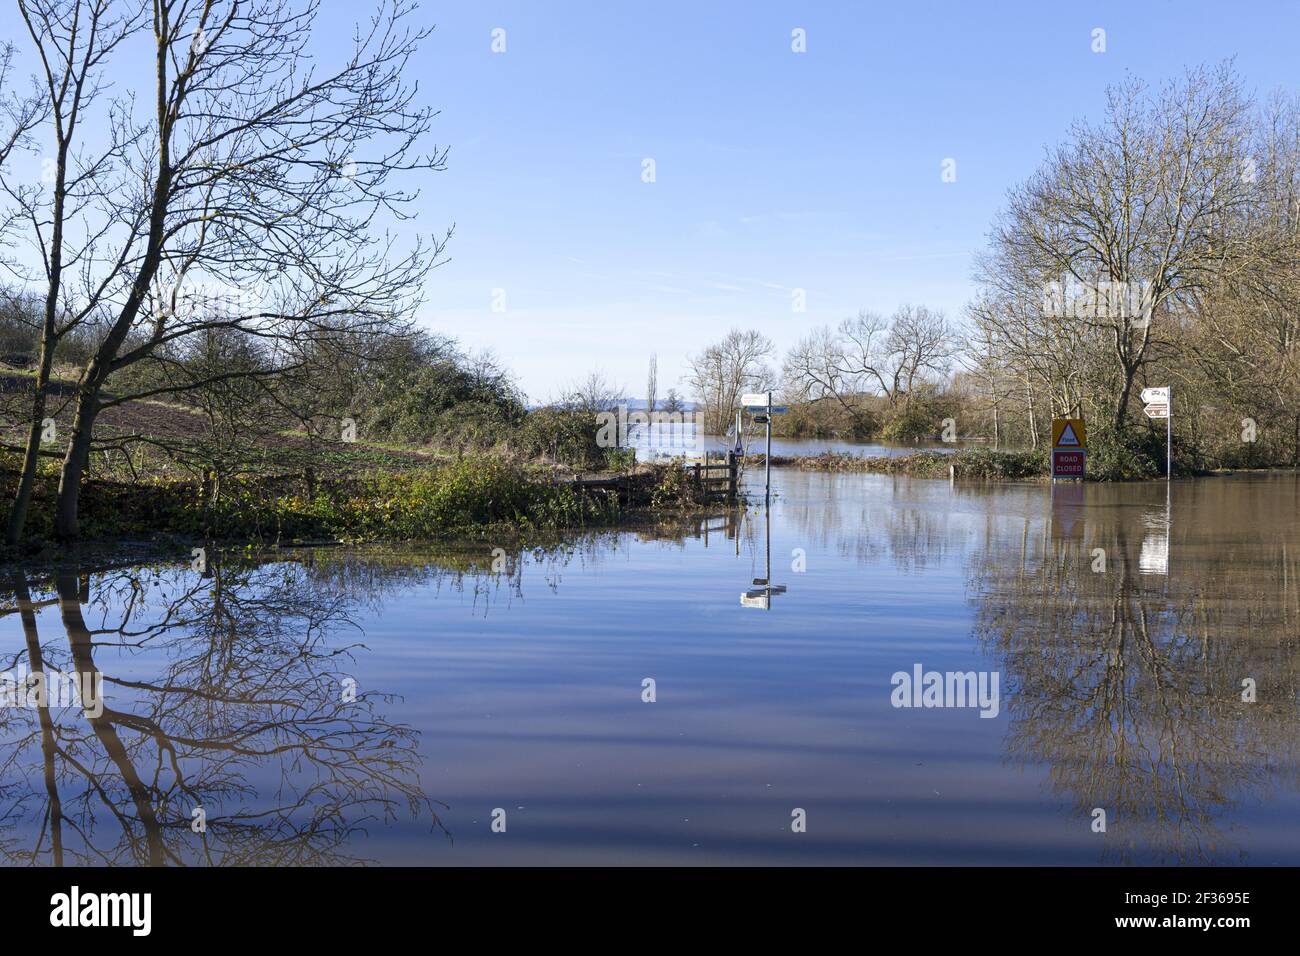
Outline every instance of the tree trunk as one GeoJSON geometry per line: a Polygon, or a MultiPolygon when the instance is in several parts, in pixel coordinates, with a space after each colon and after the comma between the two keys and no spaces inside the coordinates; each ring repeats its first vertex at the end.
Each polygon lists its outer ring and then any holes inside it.
{"type": "Polygon", "coordinates": [[[62,468],[56,504],[55,525],[55,536],[61,540],[73,540],[79,536],[78,509],[80,486],[89,458],[93,425],[99,409],[98,398],[98,385],[82,391],[78,399],[72,434],[62,468]]]}
{"type": "Polygon", "coordinates": [[[1032,387],[1027,375],[1025,381],[1025,387],[1029,428],[1031,440],[1031,446],[1034,450],[1038,448],[1039,442],[1034,409],[1032,387]]]}
{"type": "Polygon", "coordinates": [[[24,453],[19,481],[8,519],[5,539],[7,544],[15,546],[21,538],[29,508],[38,464],[46,405],[46,392],[50,376],[54,349],[51,343],[43,341],[32,406],[32,417],[24,453]]]}
{"type": "Polygon", "coordinates": [[[61,283],[68,142],[60,119],[55,128],[58,141],[52,217],[53,223],[48,268],[48,278],[42,320],[41,352],[33,402],[33,416],[24,455],[21,474],[6,529],[6,543],[13,545],[21,538],[31,499],[38,462],[46,403],[46,394],[56,346],[56,320],[61,283]]]}
{"type": "Polygon", "coordinates": [[[1135,370],[1124,369],[1125,378],[1124,384],[1117,402],[1114,425],[1116,435],[1121,434],[1124,430],[1127,418],[1127,412],[1135,370]]]}

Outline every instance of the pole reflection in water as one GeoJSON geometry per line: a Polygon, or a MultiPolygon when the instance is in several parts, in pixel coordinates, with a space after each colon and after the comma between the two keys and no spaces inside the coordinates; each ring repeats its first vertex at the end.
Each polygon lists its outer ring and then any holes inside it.
{"type": "Polygon", "coordinates": [[[753,578],[751,587],[740,595],[740,606],[767,610],[771,610],[771,599],[773,595],[785,593],[787,589],[784,585],[772,585],[771,580],[771,502],[769,497],[765,496],[763,508],[764,516],[764,554],[765,570],[762,578],[753,578]]]}

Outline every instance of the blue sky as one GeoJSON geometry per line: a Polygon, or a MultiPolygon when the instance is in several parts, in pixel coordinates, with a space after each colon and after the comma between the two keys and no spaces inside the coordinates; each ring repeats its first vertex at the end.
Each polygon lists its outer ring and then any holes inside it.
{"type": "Polygon", "coordinates": [[[1026,176],[1074,118],[1099,114],[1105,87],[1129,71],[1158,82],[1189,66],[1233,56],[1249,87],[1296,86],[1297,3],[1237,4],[1152,0],[1136,3],[886,3],[698,2],[687,3],[427,3],[420,13],[438,24],[428,49],[426,94],[440,107],[439,136],[451,145],[450,166],[427,190],[426,222],[456,221],[450,261],[430,282],[424,320],[475,347],[492,347],[538,400],[595,368],[641,395],[649,353],[659,355],[661,393],[681,376],[684,358],[733,326],[760,328],[784,350],[810,328],[866,308],[888,312],[903,302],[924,302],[958,316],[972,291],[972,261],[1009,186],[1026,176]],[[791,52],[791,30],[806,29],[807,53],[791,52]],[[491,30],[506,30],[506,53],[491,53],[491,30]],[[806,289],[807,312],[792,312],[791,289],[806,289]],[[492,289],[505,289],[506,313],[491,312],[492,289]],[[956,159],[956,182],[941,181],[943,159],[956,159]],[[1106,51],[1092,53],[1092,30],[1106,30],[1106,51]],[[655,183],[641,181],[645,157],[655,159],[655,183]]]}
{"type": "MultiPolygon", "coordinates": [[[[957,316],[972,293],[972,260],[1008,187],[1027,175],[1074,118],[1099,114],[1105,87],[1130,71],[1157,83],[1192,65],[1232,58],[1251,89],[1296,88],[1297,2],[1235,4],[1164,0],[1121,3],[674,2],[425,2],[416,17],[437,26],[416,66],[423,98],[439,110],[435,139],[450,146],[449,169],[425,183],[417,228],[432,233],[457,224],[448,262],[431,276],[420,321],[473,347],[494,349],[533,400],[544,400],[595,368],[640,396],[650,353],[659,355],[661,393],[680,382],[685,357],[735,326],[759,328],[784,351],[808,330],[865,308],[887,312],[905,302],[930,304],[957,316]],[[807,53],[791,52],[791,30],[806,30],[807,53]],[[1106,52],[1092,53],[1092,30],[1106,30],[1106,52]],[[491,52],[493,29],[505,29],[506,52],[491,52]],[[806,289],[806,312],[792,311],[793,289],[806,289]],[[956,182],[942,182],[941,163],[956,160],[956,182]],[[641,180],[646,158],[655,160],[655,183],[641,180]],[[494,290],[504,290],[505,312],[492,311],[494,290]]],[[[369,8],[367,0],[325,0],[323,46],[343,45],[349,22],[369,8]]],[[[10,34],[15,16],[7,0],[0,28],[10,34]]]]}

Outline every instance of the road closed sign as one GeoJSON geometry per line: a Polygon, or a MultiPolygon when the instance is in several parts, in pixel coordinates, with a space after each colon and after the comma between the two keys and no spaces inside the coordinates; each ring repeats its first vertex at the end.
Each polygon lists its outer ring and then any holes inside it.
{"type": "Polygon", "coordinates": [[[1073,478],[1084,479],[1086,470],[1086,451],[1080,450],[1071,450],[1053,449],[1052,456],[1052,478],[1073,478]]]}
{"type": "Polygon", "coordinates": [[[1086,430],[1082,419],[1053,419],[1052,428],[1052,478],[1071,478],[1084,479],[1086,469],[1086,430]]]}

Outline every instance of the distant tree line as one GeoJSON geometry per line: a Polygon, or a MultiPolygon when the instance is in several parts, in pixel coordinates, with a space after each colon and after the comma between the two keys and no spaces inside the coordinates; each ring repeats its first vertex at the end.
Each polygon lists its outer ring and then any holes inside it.
{"type": "Polygon", "coordinates": [[[1300,463],[1300,97],[1278,93],[1259,103],[1246,94],[1231,67],[1198,68],[1155,90],[1133,78],[1109,90],[1102,118],[1075,123],[1027,180],[1011,189],[977,264],[978,294],[960,324],[923,305],[900,307],[889,319],[867,312],[809,333],[776,365],[775,347],[759,332],[738,330],[691,358],[688,380],[716,430],[725,432],[743,391],[777,388],[794,408],[775,424],[789,434],[904,441],[940,437],[949,418],[957,436],[983,438],[995,447],[1038,448],[1046,444],[1052,417],[1081,416],[1090,424],[1091,472],[1104,477],[1146,477],[1164,468],[1164,423],[1144,417],[1139,394],[1145,386],[1173,386],[1175,469],[1300,463]]]}

